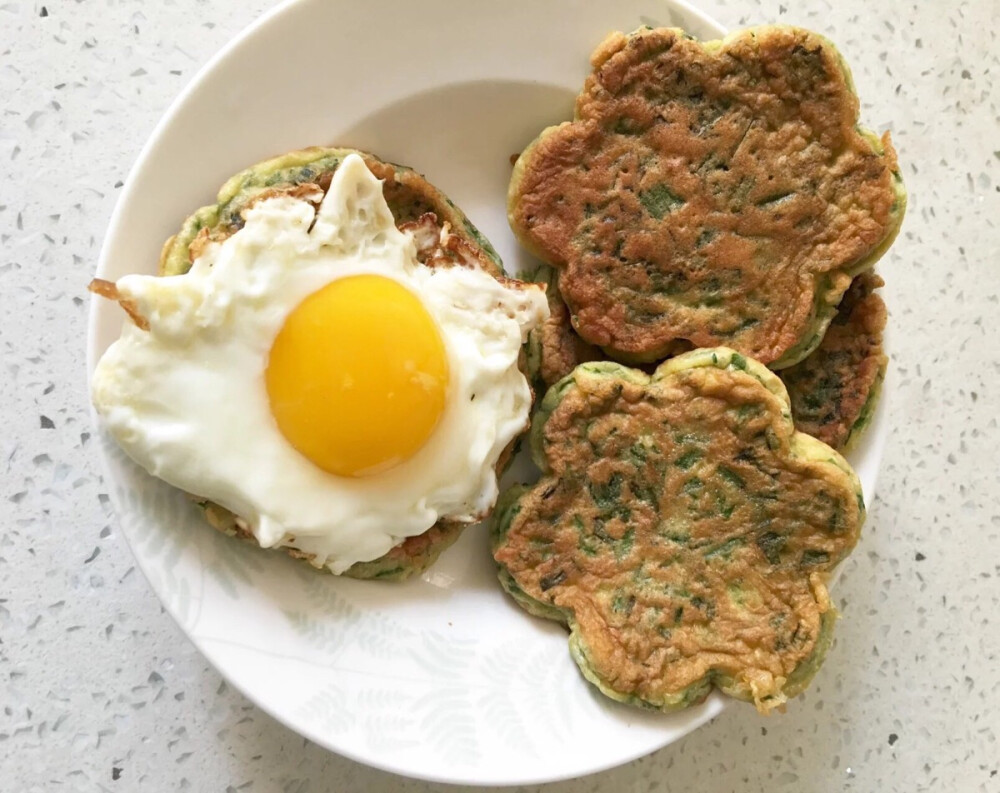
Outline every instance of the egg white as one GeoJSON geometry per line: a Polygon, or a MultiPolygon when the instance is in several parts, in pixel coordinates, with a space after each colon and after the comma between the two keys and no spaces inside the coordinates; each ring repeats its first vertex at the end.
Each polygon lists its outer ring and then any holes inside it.
{"type": "Polygon", "coordinates": [[[187,492],[218,503],[244,519],[262,547],[290,546],[314,555],[314,563],[339,574],[355,563],[378,558],[407,537],[422,533],[443,517],[461,521],[476,521],[493,506],[497,496],[496,462],[503,449],[528,425],[531,391],[516,362],[528,331],[545,320],[549,311],[541,288],[510,288],[482,270],[466,267],[428,268],[417,261],[412,237],[397,230],[378,181],[355,154],[341,163],[318,210],[306,200],[283,195],[259,202],[246,213],[245,227],[221,243],[209,245],[187,274],[168,277],[129,275],[117,281],[118,291],[149,321],[148,331],[129,323],[98,363],[92,379],[92,399],[107,428],[130,457],[154,475],[187,492]],[[450,378],[446,407],[430,440],[411,458],[384,473],[362,478],[339,477],[323,471],[293,448],[280,432],[270,410],[264,376],[271,347],[287,316],[309,295],[337,278],[368,273],[393,278],[418,296],[439,327],[449,360],[450,378]]]}

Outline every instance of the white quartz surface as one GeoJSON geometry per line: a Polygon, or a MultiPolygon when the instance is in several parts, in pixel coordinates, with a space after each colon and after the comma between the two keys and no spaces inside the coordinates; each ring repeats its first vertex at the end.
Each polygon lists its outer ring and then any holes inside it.
{"type": "MultiPolygon", "coordinates": [[[[132,161],[167,105],[207,58],[272,3],[267,0],[0,0],[0,589],[0,791],[426,791],[437,787],[362,767],[304,741],[250,704],[205,663],[165,613],[137,569],[111,514],[91,438],[85,388],[86,284],[92,273],[110,213],[132,161]]],[[[903,234],[882,266],[893,334],[891,435],[865,533],[835,592],[843,614],[834,648],[813,687],[783,715],[762,719],[748,706],[735,707],[687,738],[627,767],[546,788],[552,791],[1000,791],[1000,430],[1000,120],[1000,1],[701,0],[701,6],[728,27],[775,21],[802,24],[832,37],[853,67],[867,124],[892,130],[911,197],[903,234]]]]}

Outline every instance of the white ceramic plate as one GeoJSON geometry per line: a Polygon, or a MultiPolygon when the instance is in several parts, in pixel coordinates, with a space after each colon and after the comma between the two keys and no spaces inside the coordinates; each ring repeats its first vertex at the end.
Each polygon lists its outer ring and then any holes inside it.
{"type": "MultiPolygon", "coordinates": [[[[108,482],[123,532],[156,593],[192,641],[229,681],[263,709],[307,738],[356,760],[401,774],[441,781],[486,784],[532,783],[576,776],[621,764],[670,743],[717,715],[725,705],[718,695],[685,712],[664,717],[606,701],[584,682],[570,658],[563,628],[524,614],[498,587],[484,527],[471,528],[423,577],[403,584],[352,581],[318,574],[281,554],[261,552],[209,530],[186,498],[141,472],[101,433],[108,482]]],[[[190,211],[213,200],[215,190],[228,176],[268,156],[313,144],[350,144],[415,167],[456,201],[494,244],[511,270],[528,264],[506,225],[504,202],[511,154],[522,149],[542,127],[570,117],[573,98],[588,72],[588,54],[607,32],[647,25],[679,25],[703,40],[719,37],[721,27],[683,3],[658,0],[496,0],[347,1],[303,0],[285,4],[240,35],[204,69],[170,109],[140,156],[124,188],[102,254],[98,275],[112,279],[132,271],[154,272],[160,245],[190,211]]],[[[94,301],[91,314],[90,367],[121,330],[122,312],[107,301],[94,301]]],[[[854,456],[870,500],[886,425],[880,410],[867,445],[854,456]]]]}

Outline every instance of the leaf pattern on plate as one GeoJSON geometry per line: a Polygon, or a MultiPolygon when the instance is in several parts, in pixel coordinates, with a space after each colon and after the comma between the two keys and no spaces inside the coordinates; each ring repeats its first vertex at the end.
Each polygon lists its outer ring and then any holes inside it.
{"type": "Polygon", "coordinates": [[[369,689],[359,692],[355,698],[355,712],[359,714],[360,725],[367,735],[367,744],[374,751],[396,751],[421,745],[421,737],[417,728],[417,721],[411,710],[412,696],[402,693],[397,689],[369,689]]]}
{"type": "Polygon", "coordinates": [[[314,646],[324,651],[325,658],[330,661],[335,661],[338,655],[344,650],[351,640],[348,632],[344,630],[346,624],[326,617],[317,617],[305,612],[291,611],[283,611],[286,617],[296,632],[314,646]]]}
{"type": "Polygon", "coordinates": [[[486,657],[481,665],[483,680],[487,681],[487,687],[478,698],[477,705],[484,717],[484,723],[497,733],[502,742],[509,747],[523,752],[532,757],[538,756],[526,738],[527,724],[522,713],[524,703],[518,701],[513,692],[517,680],[524,670],[525,649],[521,643],[507,642],[486,657]]]}
{"type": "Polygon", "coordinates": [[[561,634],[556,642],[541,640],[527,647],[522,640],[508,640],[495,645],[480,655],[478,669],[474,676],[479,683],[477,706],[483,717],[484,735],[497,740],[510,749],[529,757],[537,757],[536,746],[541,741],[558,745],[569,745],[574,736],[573,723],[591,717],[594,704],[588,697],[579,695],[589,689],[565,648],[561,634]]]}
{"type": "Polygon", "coordinates": [[[436,632],[428,632],[420,636],[420,641],[409,648],[408,656],[430,675],[434,685],[432,690],[414,702],[413,710],[419,713],[419,722],[421,731],[443,759],[452,764],[474,764],[479,757],[478,712],[471,696],[480,682],[474,674],[477,655],[477,642],[446,637],[436,632]]]}
{"type": "Polygon", "coordinates": [[[239,599],[241,585],[253,585],[253,575],[262,571],[266,563],[264,557],[268,552],[249,543],[229,537],[209,527],[198,509],[195,509],[195,519],[201,523],[204,529],[199,537],[199,548],[204,569],[210,574],[218,585],[230,598],[239,599]]]}
{"type": "Polygon", "coordinates": [[[191,582],[183,573],[184,566],[177,564],[192,542],[193,532],[189,505],[182,494],[146,473],[127,456],[107,432],[99,430],[98,439],[110,471],[109,492],[121,525],[125,530],[143,570],[168,610],[185,630],[192,630],[197,618],[191,582]]]}
{"type": "Polygon", "coordinates": [[[312,644],[328,653],[331,660],[349,647],[356,647],[368,657],[378,659],[393,659],[399,655],[401,644],[413,636],[413,631],[378,613],[363,611],[337,590],[339,582],[334,577],[301,567],[297,572],[308,606],[307,610],[283,610],[284,614],[294,629],[312,644]]]}
{"type": "Polygon", "coordinates": [[[435,751],[446,763],[458,765],[472,765],[479,759],[480,753],[478,735],[478,717],[468,696],[468,690],[455,686],[433,691],[414,702],[414,710],[419,710],[418,733],[423,735],[427,746],[435,751]]]}
{"type": "MultiPolygon", "coordinates": [[[[371,751],[398,751],[419,749],[421,753],[434,752],[444,762],[454,765],[473,765],[481,755],[477,728],[482,717],[470,693],[476,690],[475,642],[452,640],[435,632],[418,635],[411,631],[404,631],[408,635],[396,644],[396,665],[399,677],[399,688],[370,687],[358,681],[381,677],[359,669],[331,667],[331,672],[346,682],[355,695],[349,698],[331,683],[320,692],[310,695],[296,711],[301,717],[309,720],[315,729],[360,729],[371,751]],[[329,711],[340,707],[352,714],[350,725],[343,721],[334,723],[329,711]]],[[[319,632],[315,639],[330,642],[335,654],[337,646],[327,633],[319,632]]],[[[325,601],[334,603],[344,613],[342,598],[331,598],[326,594],[325,601]]],[[[315,632],[315,624],[306,629],[315,632]]]]}
{"type": "Polygon", "coordinates": [[[519,673],[522,684],[526,689],[525,696],[534,701],[534,706],[531,716],[543,722],[547,734],[558,738],[562,744],[572,739],[572,722],[570,715],[574,710],[567,706],[567,698],[571,703],[577,699],[569,689],[578,682],[579,671],[561,640],[558,644],[543,645],[528,657],[527,662],[519,673]]]}
{"type": "Polygon", "coordinates": [[[313,694],[297,708],[296,712],[298,716],[306,722],[312,724],[314,728],[326,734],[339,734],[354,727],[356,723],[356,717],[354,711],[348,707],[348,696],[340,689],[329,685],[313,694]]]}
{"type": "Polygon", "coordinates": [[[252,576],[263,569],[262,551],[249,543],[239,542],[212,529],[207,524],[201,511],[191,499],[177,489],[150,475],[128,457],[109,434],[102,430],[99,434],[101,448],[113,473],[111,494],[120,522],[124,527],[146,575],[170,612],[186,630],[195,630],[203,587],[201,576],[210,575],[226,595],[235,600],[240,598],[239,587],[252,584],[252,576]],[[193,566],[179,563],[186,554],[196,556],[201,564],[193,566]]]}

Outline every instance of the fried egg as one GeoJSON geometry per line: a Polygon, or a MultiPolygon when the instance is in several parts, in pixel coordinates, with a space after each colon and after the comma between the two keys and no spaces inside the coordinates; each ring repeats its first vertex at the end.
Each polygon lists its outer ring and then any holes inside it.
{"type": "Polygon", "coordinates": [[[246,210],[244,227],[223,242],[208,244],[187,274],[167,277],[128,275],[116,281],[117,296],[136,318],[101,358],[92,377],[92,399],[106,427],[127,454],[150,473],[187,492],[216,502],[244,519],[262,547],[290,546],[314,556],[314,563],[339,574],[356,562],[376,559],[406,538],[424,532],[442,518],[472,522],[488,514],[497,497],[496,463],[503,449],[527,427],[532,394],[517,360],[527,333],[548,317],[546,298],[538,286],[498,280],[483,270],[468,266],[429,267],[418,262],[412,235],[398,230],[376,179],[357,155],[350,155],[338,168],[325,195],[274,195],[246,210]]]}

